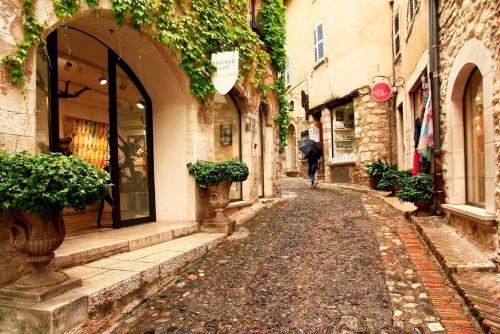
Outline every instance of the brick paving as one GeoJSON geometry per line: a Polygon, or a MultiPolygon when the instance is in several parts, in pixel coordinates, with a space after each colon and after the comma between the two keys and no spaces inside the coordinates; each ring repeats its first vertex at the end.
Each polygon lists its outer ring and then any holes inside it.
{"type": "Polygon", "coordinates": [[[113,328],[110,333],[339,333],[372,333],[463,334],[482,333],[419,236],[413,224],[381,199],[352,191],[324,189],[310,190],[301,182],[289,179],[284,181],[286,190],[297,192],[298,198],[287,206],[279,206],[259,214],[246,225],[250,235],[245,239],[224,243],[190,266],[161,294],[149,300],[113,328]]]}

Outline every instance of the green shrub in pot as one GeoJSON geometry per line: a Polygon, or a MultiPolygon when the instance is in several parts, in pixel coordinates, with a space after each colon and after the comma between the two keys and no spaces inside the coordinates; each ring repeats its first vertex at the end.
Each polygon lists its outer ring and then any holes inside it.
{"type": "Polygon", "coordinates": [[[386,162],[379,159],[378,160],[371,163],[367,165],[366,170],[367,174],[373,179],[375,185],[377,185],[380,180],[382,179],[384,172],[385,172],[392,169],[392,170],[396,170],[396,166],[395,165],[391,165],[386,162]]]}
{"type": "Polygon", "coordinates": [[[187,166],[190,174],[193,175],[197,183],[202,189],[212,185],[216,185],[222,181],[235,182],[245,181],[248,178],[249,170],[246,164],[242,162],[234,160],[230,160],[222,162],[210,162],[199,160],[194,163],[188,163],[187,166]]]}
{"type": "Polygon", "coordinates": [[[92,165],[78,158],[71,156],[65,156],[59,153],[40,154],[36,156],[32,156],[25,152],[9,156],[4,153],[0,153],[0,202],[3,209],[13,208],[28,213],[60,212],[65,208],[73,208],[78,211],[83,210],[87,205],[91,205],[105,197],[109,190],[111,184],[109,174],[97,169],[92,165]]]}
{"type": "Polygon", "coordinates": [[[396,197],[400,199],[403,202],[412,202],[429,203],[432,198],[434,194],[434,176],[423,173],[420,173],[417,175],[409,177],[405,177],[401,179],[401,189],[396,192],[396,197]]]}

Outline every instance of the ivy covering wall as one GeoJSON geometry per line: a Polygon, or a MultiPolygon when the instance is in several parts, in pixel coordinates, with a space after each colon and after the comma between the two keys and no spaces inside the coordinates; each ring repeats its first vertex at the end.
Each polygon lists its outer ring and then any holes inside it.
{"type": "MultiPolygon", "coordinates": [[[[285,149],[289,119],[286,100],[284,96],[285,84],[283,75],[278,75],[274,82],[265,77],[266,67],[271,63],[277,72],[284,74],[286,58],[284,49],[285,37],[285,9],[281,0],[263,0],[259,16],[259,21],[263,28],[263,41],[250,29],[248,13],[249,0],[112,0],[112,15],[118,25],[127,24],[141,34],[147,34],[164,45],[176,50],[180,58],[180,65],[190,78],[190,91],[204,104],[210,94],[215,90],[210,78],[216,67],[211,63],[211,54],[215,52],[239,50],[240,56],[240,82],[252,78],[250,84],[259,89],[264,100],[271,90],[276,90],[280,108],[274,120],[279,127],[280,139],[280,153],[285,149]]],[[[16,47],[13,53],[2,57],[2,66],[9,75],[13,84],[22,84],[25,79],[24,66],[32,47],[45,47],[44,33],[48,24],[39,22],[35,18],[36,0],[22,0],[23,15],[23,24],[24,38],[16,47]]],[[[96,16],[101,5],[99,0],[52,0],[56,16],[66,22],[70,20],[83,4],[96,11],[96,16]]]]}

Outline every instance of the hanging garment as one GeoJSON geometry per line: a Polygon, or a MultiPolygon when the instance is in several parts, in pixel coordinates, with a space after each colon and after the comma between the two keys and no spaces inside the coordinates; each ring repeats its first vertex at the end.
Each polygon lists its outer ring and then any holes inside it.
{"type": "Polygon", "coordinates": [[[417,175],[420,171],[420,155],[417,149],[414,150],[413,165],[412,174],[413,176],[417,175]]]}
{"type": "Polygon", "coordinates": [[[431,95],[429,91],[425,95],[424,99],[425,105],[425,111],[424,116],[422,122],[422,126],[420,134],[420,138],[418,144],[418,150],[422,158],[429,162],[432,161],[432,156],[434,152],[434,145],[433,122],[433,113],[431,101],[431,95]]]}

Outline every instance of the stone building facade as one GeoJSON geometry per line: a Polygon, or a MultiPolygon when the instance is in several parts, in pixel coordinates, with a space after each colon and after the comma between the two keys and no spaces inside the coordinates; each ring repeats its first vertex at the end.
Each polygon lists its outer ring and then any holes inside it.
{"type": "MultiPolygon", "coordinates": [[[[247,180],[237,185],[232,200],[249,205],[256,203],[260,197],[273,197],[278,193],[277,180],[279,176],[278,131],[272,120],[278,109],[276,93],[270,92],[265,105],[261,103],[261,91],[251,84],[252,78],[242,78],[225,97],[217,93],[210,95],[207,103],[203,106],[189,90],[190,80],[180,66],[179,54],[146,35],[142,36],[127,25],[118,26],[112,18],[111,1],[103,1],[99,14],[99,20],[95,21],[95,13],[84,5],[71,20],[63,21],[55,15],[53,3],[45,0],[36,2],[36,16],[38,21],[47,23],[46,37],[54,39],[53,50],[57,66],[55,70],[60,79],[57,83],[59,93],[64,90],[64,81],[69,81],[69,93],[77,91],[79,82],[91,88],[76,99],[59,101],[60,123],[65,125],[66,118],[77,117],[89,122],[107,122],[98,119],[107,112],[109,96],[100,87],[106,87],[111,75],[108,68],[109,55],[117,54],[116,76],[118,115],[130,115],[118,123],[125,142],[134,142],[153,132],[151,151],[147,157],[154,156],[154,164],[142,163],[135,172],[153,176],[154,194],[138,195],[121,201],[131,206],[146,200],[154,201],[154,212],[149,212],[144,222],[167,221],[200,221],[208,213],[193,178],[188,173],[186,164],[200,159],[210,161],[236,159],[244,162],[249,166],[250,174],[247,180]],[[144,109],[145,101],[152,120],[145,125],[144,117],[132,117],[144,109]],[[221,124],[228,125],[231,140],[224,141],[221,137],[221,124]],[[135,88],[134,95],[119,97],[135,88]],[[228,120],[228,112],[237,115],[228,120]],[[151,173],[144,172],[151,167],[151,173]]],[[[49,92],[42,90],[40,84],[47,80],[45,71],[51,70],[44,61],[44,55],[32,49],[26,65],[27,80],[24,87],[13,86],[4,70],[0,70],[0,149],[9,153],[24,151],[36,153],[58,144],[49,142],[48,132],[57,125],[50,120],[49,92]]],[[[12,0],[1,0],[0,5],[0,54],[10,54],[22,37],[22,16],[21,3],[12,0]]],[[[0,218],[0,250],[3,256],[0,260],[0,286],[17,279],[26,269],[23,256],[9,245],[8,213],[4,213],[0,218]]],[[[272,80],[277,75],[270,66],[266,70],[266,77],[272,80]]],[[[70,226],[73,213],[68,211],[65,224],[70,226]]],[[[57,137],[64,135],[65,129],[61,126],[55,132],[57,137]]],[[[105,215],[110,223],[111,207],[105,207],[105,215]]],[[[90,208],[84,213],[93,217],[96,208],[90,208]]],[[[90,218],[91,225],[95,225],[95,218],[90,218]]],[[[258,7],[260,0],[251,4],[258,7]]],[[[252,33],[250,25],[250,17],[248,31],[252,33]]],[[[123,221],[120,226],[128,226],[123,221]]]]}
{"type": "Polygon", "coordinates": [[[480,1],[439,1],[439,49],[441,122],[441,134],[443,157],[443,171],[446,189],[446,203],[443,207],[447,213],[451,224],[499,263],[500,257],[498,226],[500,219],[500,36],[498,28],[500,5],[497,1],[484,0],[480,1]],[[476,107],[473,114],[469,114],[468,108],[469,89],[476,81],[479,85],[472,100],[476,107]]]}
{"type": "MultiPolygon", "coordinates": [[[[392,129],[389,122],[393,105],[393,101],[377,102],[371,98],[371,86],[378,81],[392,82],[391,29],[390,19],[391,9],[389,2],[371,1],[360,1],[338,2],[332,7],[331,2],[322,0],[310,2],[286,0],[288,68],[285,77],[288,85],[287,96],[290,106],[293,130],[296,140],[311,137],[312,132],[319,131],[319,139],[324,151],[324,157],[320,160],[319,177],[327,182],[368,185],[368,177],[366,173],[366,165],[378,159],[392,161],[391,149],[392,129]],[[377,17],[372,16],[372,12],[377,12],[377,17]]],[[[300,152],[288,150],[284,163],[284,167],[299,169],[302,175],[306,176],[307,163],[300,152]]]]}

